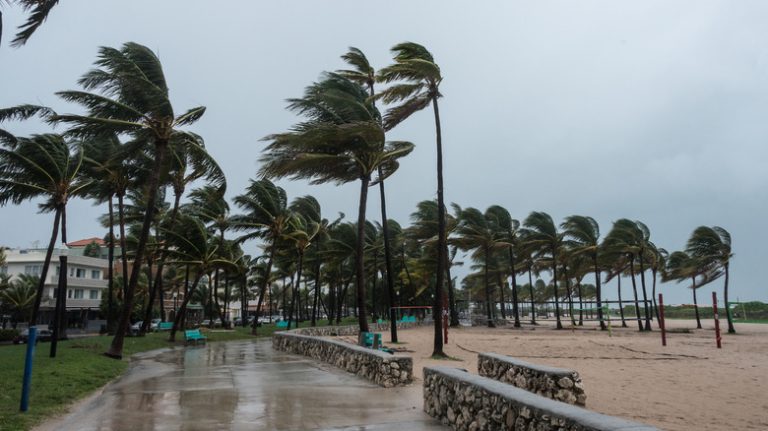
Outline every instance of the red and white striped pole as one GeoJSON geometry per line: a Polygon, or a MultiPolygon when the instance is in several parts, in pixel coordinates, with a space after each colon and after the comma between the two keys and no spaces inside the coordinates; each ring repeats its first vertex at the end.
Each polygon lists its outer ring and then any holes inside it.
{"type": "Polygon", "coordinates": [[[712,292],[714,315],[715,328],[717,348],[722,348],[721,339],[721,335],[720,331],[719,318],[717,304],[717,297],[716,292],[712,292]]]}
{"type": "Polygon", "coordinates": [[[663,296],[660,292],[658,296],[659,304],[659,314],[660,312],[659,318],[660,322],[659,323],[661,331],[662,342],[662,346],[667,346],[666,339],[666,335],[664,315],[664,309],[663,296]]]}

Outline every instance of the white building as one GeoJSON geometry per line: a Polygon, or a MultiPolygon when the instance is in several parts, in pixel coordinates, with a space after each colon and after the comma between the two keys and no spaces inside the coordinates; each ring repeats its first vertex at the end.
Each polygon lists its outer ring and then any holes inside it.
{"type": "MultiPolygon", "coordinates": [[[[108,260],[82,256],[83,249],[67,249],[67,288],[66,305],[68,326],[94,329],[94,321],[89,326],[88,321],[99,319],[101,298],[107,295],[107,283],[108,260]]],[[[11,249],[6,251],[6,265],[0,268],[0,272],[11,274],[11,280],[15,279],[19,274],[41,275],[45,259],[46,249],[11,249]]],[[[48,324],[52,323],[59,276],[59,261],[60,249],[55,249],[47,272],[41,304],[39,319],[39,323],[48,324]]]]}

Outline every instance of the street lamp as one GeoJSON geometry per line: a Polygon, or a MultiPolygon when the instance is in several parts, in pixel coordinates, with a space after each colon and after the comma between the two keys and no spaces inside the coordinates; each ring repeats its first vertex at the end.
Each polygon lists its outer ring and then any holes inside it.
{"type": "Polygon", "coordinates": [[[58,282],[56,302],[54,316],[54,326],[51,343],[50,352],[50,358],[56,357],[57,347],[57,343],[59,339],[66,339],[66,334],[63,326],[65,321],[64,317],[66,313],[67,270],[68,248],[63,242],[59,251],[59,260],[60,266],[58,282]]]}

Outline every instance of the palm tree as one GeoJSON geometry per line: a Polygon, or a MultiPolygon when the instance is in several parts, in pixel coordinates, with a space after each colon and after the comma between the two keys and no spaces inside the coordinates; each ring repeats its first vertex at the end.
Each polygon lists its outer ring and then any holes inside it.
{"type": "MultiPolygon", "coordinates": [[[[474,250],[471,256],[475,261],[483,262],[483,280],[485,288],[486,304],[486,311],[489,327],[495,327],[492,315],[491,305],[493,301],[491,297],[489,277],[489,266],[494,258],[496,251],[509,247],[509,244],[503,241],[506,232],[502,232],[499,228],[500,224],[498,218],[498,207],[490,207],[484,214],[472,207],[461,210],[455,238],[451,240],[459,249],[467,251],[474,250]]],[[[504,305],[502,300],[502,310],[504,305]]]]}
{"type": "Polygon", "coordinates": [[[437,159],[438,240],[438,247],[435,300],[433,308],[434,330],[434,343],[433,356],[445,356],[443,351],[441,310],[442,306],[442,291],[444,284],[444,273],[446,262],[447,240],[445,206],[443,188],[443,154],[438,99],[442,96],[438,89],[442,79],[440,69],[434,61],[432,54],[424,46],[411,42],[397,44],[391,49],[395,63],[379,71],[377,80],[386,83],[405,81],[391,86],[376,96],[386,104],[401,103],[387,111],[383,123],[385,130],[390,130],[414,113],[427,107],[431,104],[434,112],[436,135],[437,159]]]}
{"type": "MultiPolygon", "coordinates": [[[[83,162],[83,152],[80,144],[69,142],[61,135],[51,134],[34,135],[28,138],[17,138],[6,133],[0,148],[0,207],[10,202],[17,205],[24,201],[39,198],[45,199],[39,205],[41,213],[54,212],[54,223],[43,266],[29,323],[30,327],[36,325],[48,269],[61,225],[62,242],[66,243],[66,206],[70,198],[82,195],[91,181],[82,178],[81,169],[83,162]]],[[[0,122],[4,118],[0,111],[0,122]]]]}
{"type": "Polygon", "coordinates": [[[599,254],[600,246],[599,241],[600,233],[598,224],[592,217],[584,216],[574,215],[566,218],[560,228],[564,230],[565,244],[569,247],[571,256],[585,255],[591,260],[595,277],[596,296],[597,304],[597,313],[601,330],[608,330],[604,320],[602,305],[601,278],[600,274],[601,270],[599,263],[599,254]]]}
{"type": "Polygon", "coordinates": [[[361,331],[368,332],[368,325],[364,302],[365,280],[363,263],[365,215],[368,189],[372,175],[381,165],[404,156],[412,151],[413,145],[406,142],[395,142],[385,147],[384,131],[380,123],[380,116],[363,87],[337,74],[327,73],[320,81],[306,88],[303,98],[290,100],[289,109],[305,116],[307,120],[294,126],[290,132],[268,136],[264,139],[270,141],[261,158],[262,166],[259,173],[264,177],[302,179],[311,179],[310,184],[333,182],[339,184],[360,180],[361,185],[358,218],[358,243],[356,249],[356,276],[359,326],[361,331]]]}
{"type": "MultiPolygon", "coordinates": [[[[18,27],[19,31],[11,42],[11,47],[20,47],[27,43],[36,30],[44,23],[52,9],[58,4],[59,0],[9,0],[8,3],[16,3],[26,12],[30,12],[26,21],[18,27]]],[[[0,12],[0,41],[2,36],[2,12],[0,12]]]]}
{"type": "Polygon", "coordinates": [[[168,250],[169,256],[176,265],[188,266],[195,272],[194,281],[185,295],[174,322],[168,341],[175,341],[175,336],[180,327],[180,323],[186,312],[188,303],[194,296],[201,279],[205,275],[211,273],[213,269],[222,267],[236,269],[236,263],[221,254],[221,245],[219,239],[209,231],[202,221],[194,217],[182,214],[173,231],[168,230],[164,232],[169,245],[168,250]]]}
{"type": "Polygon", "coordinates": [[[518,248],[519,236],[519,221],[512,218],[508,211],[505,208],[495,205],[488,208],[486,212],[494,215],[494,225],[499,231],[503,239],[508,245],[509,274],[511,275],[511,282],[513,309],[514,327],[521,327],[518,307],[519,295],[516,275],[517,257],[515,253],[518,248]]]}
{"type": "Polygon", "coordinates": [[[16,326],[15,322],[24,321],[30,321],[37,295],[36,291],[39,283],[39,277],[27,274],[19,274],[17,279],[9,283],[8,287],[0,290],[0,302],[4,313],[10,313],[14,328],[16,326]]]}
{"type": "Polygon", "coordinates": [[[696,276],[700,274],[696,260],[692,259],[686,252],[680,251],[675,251],[669,257],[666,262],[666,267],[662,274],[663,281],[669,281],[674,280],[679,283],[690,278],[692,284],[690,288],[692,291],[695,315],[697,323],[697,329],[702,329],[699,310],[697,300],[697,294],[696,290],[702,286],[697,286],[696,276]]]}
{"type": "MultiPolygon", "coordinates": [[[[718,226],[711,227],[701,226],[694,230],[687,243],[686,250],[690,256],[698,261],[707,272],[711,273],[721,269],[724,276],[724,304],[726,311],[728,323],[728,333],[736,333],[728,301],[729,266],[730,260],[733,257],[731,237],[728,231],[718,226]]],[[[714,276],[709,276],[710,280],[717,278],[714,276]]]]}
{"type": "MultiPolygon", "coordinates": [[[[630,273],[634,295],[635,309],[639,331],[650,330],[650,317],[647,307],[647,302],[645,304],[646,325],[643,328],[643,323],[641,318],[635,274],[635,263],[638,259],[638,255],[644,252],[644,233],[638,225],[638,223],[627,219],[619,219],[614,223],[612,228],[604,240],[603,245],[608,253],[612,255],[614,260],[618,261],[622,261],[620,254],[625,256],[628,264],[621,269],[628,268],[630,273]]],[[[644,301],[648,300],[644,292],[644,301]]],[[[640,268],[643,269],[642,262],[640,268]]]]}
{"type": "Polygon", "coordinates": [[[115,358],[122,358],[124,336],[127,330],[136,287],[141,269],[139,262],[143,261],[151,225],[154,218],[156,200],[162,172],[166,165],[170,144],[185,141],[191,146],[197,142],[197,137],[178,128],[194,123],[205,113],[205,107],[196,107],[180,115],[175,115],[169,96],[168,88],[159,59],[149,48],[129,41],[119,49],[104,47],[100,48],[96,68],[86,73],[79,81],[86,91],[66,91],[56,93],[66,100],[82,105],[88,111],[86,115],[55,115],[52,120],[70,125],[67,134],[78,137],[90,137],[112,134],[130,136],[138,152],[147,147],[152,148],[151,169],[146,185],[147,195],[147,206],[143,220],[133,266],[125,294],[124,304],[114,339],[106,355],[115,358]]]}
{"type": "Polygon", "coordinates": [[[230,219],[231,228],[235,231],[246,232],[236,240],[241,243],[248,240],[257,239],[265,242],[264,248],[268,256],[266,263],[265,275],[259,287],[256,316],[253,325],[253,332],[255,333],[264,297],[271,280],[272,267],[276,254],[278,242],[283,239],[284,232],[287,230],[291,212],[288,207],[288,201],[286,191],[265,178],[257,181],[251,180],[244,194],[235,197],[234,202],[245,214],[233,215],[230,219]]]}
{"type": "Polygon", "coordinates": [[[555,307],[556,323],[557,330],[563,328],[560,316],[559,302],[557,290],[558,289],[557,282],[558,278],[557,271],[557,265],[562,253],[563,241],[563,233],[559,232],[553,220],[549,214],[542,212],[533,212],[524,220],[525,229],[521,230],[521,237],[526,246],[531,248],[532,253],[538,264],[551,269],[553,273],[553,287],[555,307]]]}

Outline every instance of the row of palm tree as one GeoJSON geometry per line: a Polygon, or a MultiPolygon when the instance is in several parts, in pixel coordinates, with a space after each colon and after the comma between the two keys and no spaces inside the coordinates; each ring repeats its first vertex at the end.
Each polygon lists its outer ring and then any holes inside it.
{"type": "MultiPolygon", "coordinates": [[[[421,45],[406,42],[393,47],[393,64],[376,72],[360,49],[352,48],[342,58],[351,68],[324,74],[298,98],[289,100],[288,108],[302,118],[289,131],[266,136],[259,175],[234,202],[240,213],[230,215],[224,173],[205,149],[203,137],[185,129],[204,115],[205,107],[193,108],[180,115],[174,113],[160,60],[144,46],[128,42],[119,49],[102,47],[94,68],[79,80],[82,90],[58,92],[60,97],[83,108],[86,114],[59,114],[44,106],[24,105],[0,110],[0,122],[35,117],[66,126],[64,133],[18,137],[0,129],[0,205],[41,198],[40,211],[54,213],[53,228],[29,323],[36,324],[47,270],[58,236],[66,243],[66,206],[70,198],[88,198],[109,208],[102,221],[108,229],[109,265],[106,313],[115,335],[107,356],[120,357],[139,291],[145,328],[158,307],[162,318],[165,285],[186,291],[170,338],[183,325],[189,301],[200,300],[211,320],[217,316],[224,322],[233,287],[239,288],[242,307],[254,296],[260,312],[266,298],[272,306],[276,286],[291,297],[281,301],[290,323],[307,308],[308,296],[301,307],[301,282],[313,281],[312,320],[315,324],[321,308],[339,321],[354,277],[354,311],[361,331],[368,331],[369,309],[376,317],[383,310],[391,322],[392,339],[396,341],[395,305],[432,302],[435,326],[434,355],[442,355],[441,313],[444,289],[448,292],[451,324],[459,324],[451,268],[460,249],[482,266],[488,325],[494,325],[490,276],[510,279],[514,325],[520,326],[518,274],[530,272],[552,271],[556,324],[561,328],[557,283],[564,283],[573,320],[573,300],[585,275],[593,271],[601,326],[601,273],[609,280],[627,273],[631,277],[639,329],[649,331],[652,309],[644,306],[641,318],[635,274],[639,274],[644,305],[648,303],[645,272],[652,271],[654,295],[657,273],[667,274],[665,250],[656,248],[644,223],[619,219],[602,241],[594,218],[571,215],[558,227],[547,213],[533,212],[521,224],[499,205],[483,211],[453,205],[453,215],[446,210],[442,187],[442,146],[438,104],[441,73],[431,54],[421,45]],[[416,111],[433,106],[437,147],[437,200],[421,202],[412,216],[412,226],[404,229],[386,217],[384,181],[399,170],[399,160],[413,150],[411,142],[386,142],[386,134],[416,111]],[[306,179],[311,184],[361,182],[357,222],[323,219],[319,203],[309,195],[289,201],[285,191],[270,180],[279,178],[306,179]],[[380,225],[366,220],[368,187],[379,185],[382,213],[380,225]],[[240,245],[249,240],[257,241],[264,254],[253,259],[243,253],[240,245]],[[112,274],[118,237],[122,274],[112,274]],[[376,104],[379,100],[390,108],[382,116],[376,104]],[[378,288],[379,273],[386,284],[386,296],[378,288]],[[171,203],[166,203],[166,190],[172,190],[171,203]],[[240,235],[228,240],[228,231],[240,235]],[[378,93],[375,83],[386,85],[378,93]]],[[[711,281],[724,273],[727,285],[730,239],[725,231],[715,227],[721,249],[703,232],[688,247],[701,277],[711,281]]]]}

